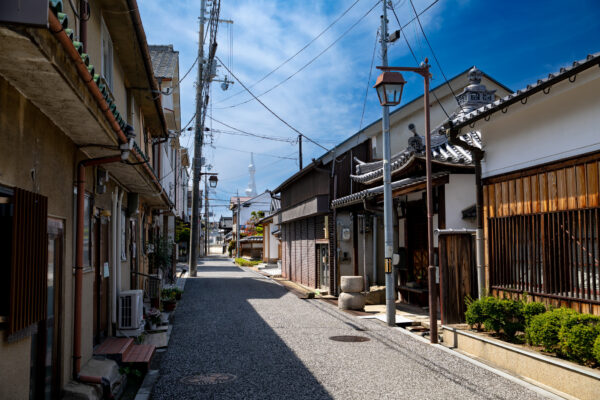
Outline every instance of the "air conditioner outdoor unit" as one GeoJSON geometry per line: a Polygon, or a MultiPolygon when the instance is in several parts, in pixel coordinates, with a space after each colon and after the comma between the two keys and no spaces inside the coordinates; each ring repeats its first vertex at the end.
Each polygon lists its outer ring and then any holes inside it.
{"type": "Polygon", "coordinates": [[[139,329],[143,324],[143,290],[129,290],[127,291],[122,291],[119,296],[119,305],[118,328],[121,329],[139,329]]]}

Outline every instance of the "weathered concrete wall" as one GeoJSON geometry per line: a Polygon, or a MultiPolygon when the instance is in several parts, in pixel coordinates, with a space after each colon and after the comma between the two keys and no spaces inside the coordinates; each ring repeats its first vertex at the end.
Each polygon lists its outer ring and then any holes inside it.
{"type": "MultiPolygon", "coordinates": [[[[74,257],[72,249],[73,237],[73,183],[75,179],[74,167],[76,159],[76,148],[70,140],[44,115],[4,79],[0,77],[0,148],[5,149],[0,160],[0,184],[19,187],[31,191],[37,190],[41,194],[48,197],[48,215],[64,220],[65,228],[64,264],[61,272],[62,280],[62,308],[60,312],[62,319],[61,345],[62,349],[62,378],[63,384],[70,376],[72,353],[72,313],[73,279],[72,268],[74,257]]],[[[4,371],[0,376],[0,398],[28,398],[29,380],[30,340],[25,339],[11,344],[4,342],[0,345],[0,370],[4,371]],[[24,388],[24,395],[4,393],[3,390],[17,390],[14,388],[24,388]]],[[[84,293],[90,293],[88,299],[92,299],[91,285],[87,274],[84,278],[84,293]]]]}

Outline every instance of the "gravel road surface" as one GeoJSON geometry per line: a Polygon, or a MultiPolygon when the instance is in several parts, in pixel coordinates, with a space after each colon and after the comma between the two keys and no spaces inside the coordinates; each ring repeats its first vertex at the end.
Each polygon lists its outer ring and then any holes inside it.
{"type": "Polygon", "coordinates": [[[203,259],[198,269],[198,278],[187,278],[183,299],[177,308],[169,347],[161,362],[160,377],[153,390],[152,399],[455,399],[542,399],[539,394],[477,366],[388,327],[380,321],[361,319],[340,311],[333,306],[320,300],[302,300],[277,283],[245,268],[236,267],[228,258],[203,259]],[[330,336],[353,335],[365,337],[370,341],[352,343],[331,341],[330,336]]]}

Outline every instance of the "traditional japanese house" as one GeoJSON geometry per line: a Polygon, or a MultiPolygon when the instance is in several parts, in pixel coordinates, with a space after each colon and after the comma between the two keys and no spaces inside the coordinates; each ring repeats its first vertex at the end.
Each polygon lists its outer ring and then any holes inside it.
{"type": "Polygon", "coordinates": [[[446,127],[448,136],[473,135],[474,131],[481,136],[485,153],[482,161],[483,193],[486,248],[487,287],[495,296],[521,296],[527,293],[530,298],[559,306],[571,307],[581,311],[600,315],[600,202],[599,198],[600,140],[600,97],[600,52],[574,63],[490,104],[453,118],[446,127]]]}
{"type": "MultiPolygon", "coordinates": [[[[381,121],[377,120],[358,132],[319,158],[281,184],[273,193],[281,193],[282,275],[304,285],[337,294],[340,275],[364,275],[367,288],[383,284],[383,222],[379,215],[383,212],[378,203],[381,198],[380,182],[382,177],[381,164],[381,121]]],[[[408,130],[409,123],[415,125],[414,131],[423,130],[423,115],[422,96],[391,112],[392,149],[396,154],[393,161],[394,177],[397,181],[395,193],[397,206],[400,212],[395,231],[398,252],[404,256],[403,262],[406,267],[400,285],[407,289],[400,293],[403,299],[419,302],[425,293],[416,282],[415,273],[420,273],[426,254],[426,238],[425,234],[422,196],[425,184],[422,178],[423,174],[424,145],[421,137],[408,130]],[[411,253],[407,253],[405,239],[410,240],[411,253]],[[412,266],[409,277],[407,261],[412,266]]],[[[437,199],[445,205],[444,185],[452,183],[447,202],[450,214],[445,213],[447,207],[441,207],[442,220],[439,226],[459,227],[472,226],[474,222],[463,220],[462,210],[469,219],[472,213],[470,207],[475,204],[473,169],[470,152],[449,144],[444,136],[437,135],[434,141],[435,147],[437,199]]],[[[468,77],[468,71],[464,71],[445,84],[434,88],[431,107],[432,122],[440,124],[445,121],[447,110],[454,110],[457,103],[449,87],[460,90],[472,84],[468,77]]],[[[480,74],[480,79],[486,86],[502,95],[509,93],[508,89],[485,74],[480,74]]],[[[478,144],[478,137],[472,137],[474,145],[478,144]]]]}

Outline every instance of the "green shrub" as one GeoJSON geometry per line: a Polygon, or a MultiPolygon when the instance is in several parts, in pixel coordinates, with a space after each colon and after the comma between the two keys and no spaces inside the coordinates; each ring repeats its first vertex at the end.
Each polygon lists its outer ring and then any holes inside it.
{"type": "Polygon", "coordinates": [[[491,331],[504,336],[510,340],[514,340],[516,333],[524,330],[523,302],[509,299],[499,299],[491,296],[487,296],[477,300],[467,299],[467,310],[465,314],[466,323],[479,329],[483,325],[486,331],[491,331]]]}
{"type": "Polygon", "coordinates": [[[468,324],[473,328],[480,330],[483,325],[485,318],[483,303],[483,299],[472,299],[469,295],[465,300],[467,307],[465,314],[465,319],[467,324],[468,324]]]}
{"type": "Polygon", "coordinates": [[[596,359],[596,361],[599,365],[600,363],[600,336],[598,336],[594,342],[593,353],[596,359]]]}
{"type": "Polygon", "coordinates": [[[553,352],[558,350],[559,339],[558,334],[564,320],[577,314],[574,310],[565,308],[558,308],[532,317],[526,329],[526,338],[529,344],[543,346],[546,351],[553,352]]]}
{"type": "Polygon", "coordinates": [[[261,261],[259,260],[247,260],[243,258],[236,258],[235,261],[235,263],[241,266],[254,266],[261,263],[261,261]]]}
{"type": "Polygon", "coordinates": [[[517,332],[525,330],[524,316],[523,311],[524,302],[508,299],[503,299],[499,301],[500,317],[501,315],[500,323],[500,327],[505,337],[510,340],[514,340],[517,332]]]}
{"type": "Polygon", "coordinates": [[[523,311],[524,323],[526,327],[530,324],[532,318],[537,315],[545,313],[547,310],[546,306],[542,303],[538,302],[531,302],[523,304],[523,311]]]}
{"type": "Polygon", "coordinates": [[[585,364],[594,364],[595,360],[593,350],[595,342],[600,334],[600,317],[586,314],[575,314],[567,318],[563,319],[561,327],[558,334],[559,342],[559,348],[562,355],[570,359],[581,362],[585,364]]]}

